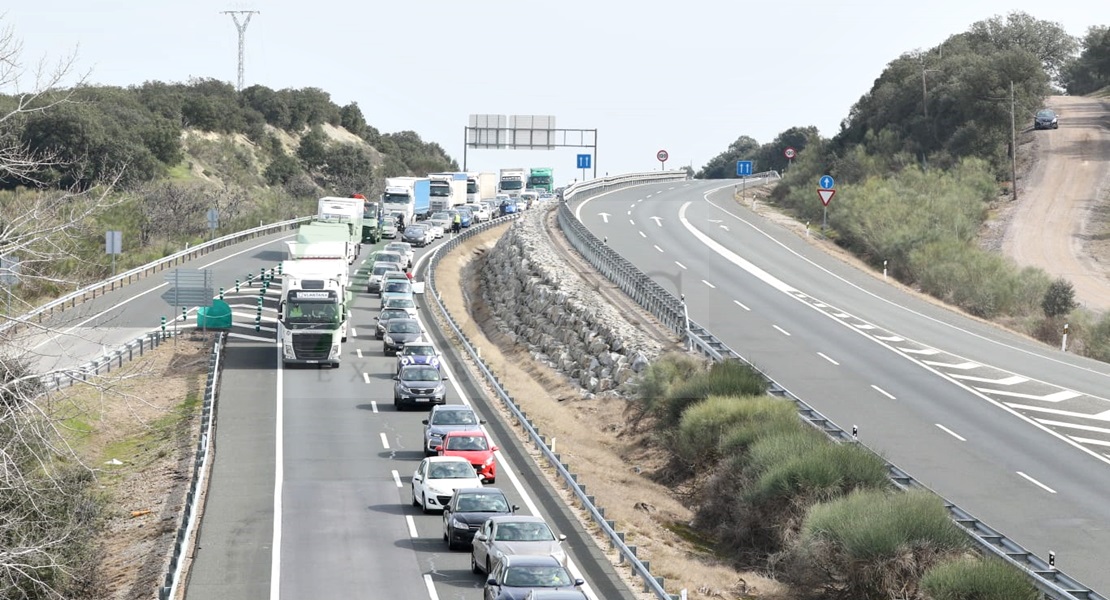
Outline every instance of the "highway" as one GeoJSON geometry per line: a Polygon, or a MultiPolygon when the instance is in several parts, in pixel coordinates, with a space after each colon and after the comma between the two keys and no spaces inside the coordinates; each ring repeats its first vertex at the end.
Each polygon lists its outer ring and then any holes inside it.
{"type": "MultiPolygon", "coordinates": [[[[358,597],[454,599],[480,599],[484,578],[470,572],[469,552],[447,550],[439,514],[426,515],[411,504],[410,477],[422,456],[422,411],[396,412],[392,404],[394,358],[382,356],[382,343],[372,336],[379,299],[359,290],[352,311],[352,328],[340,369],[281,368],[273,331],[279,288],[274,286],[265,297],[262,332],[253,332],[253,307],[259,289],[244,288],[239,295],[229,295],[239,325],[229,341],[217,415],[216,458],[194,563],[186,591],[187,599],[292,599],[358,597]]],[[[564,533],[574,567],[586,581],[591,598],[633,598],[607,562],[514,440],[514,436],[470,381],[440,333],[432,326],[420,297],[423,326],[446,357],[446,371],[451,375],[448,402],[471,404],[487,422],[487,432],[499,447],[497,484],[524,513],[543,515],[557,533],[564,533]]],[[[259,267],[248,254],[231,269],[245,272],[259,267]]],[[[363,265],[355,265],[355,290],[364,289],[363,265]]],[[[428,250],[417,250],[417,280],[421,276],[428,250]]]]}
{"type": "Polygon", "coordinates": [[[611,192],[572,207],[591,231],[667,289],[686,296],[690,317],[784,386],[845,429],[858,426],[861,440],[934,490],[1039,555],[1056,551],[1058,567],[1097,591],[1110,592],[1110,574],[1105,569],[1105,549],[1110,547],[1110,506],[1103,498],[1110,484],[1110,402],[1103,396],[1110,387],[1110,366],[1060,352],[924,301],[822,252],[797,235],[758,216],[732,199],[733,182],[691,181],[644,186],[611,192]]]}

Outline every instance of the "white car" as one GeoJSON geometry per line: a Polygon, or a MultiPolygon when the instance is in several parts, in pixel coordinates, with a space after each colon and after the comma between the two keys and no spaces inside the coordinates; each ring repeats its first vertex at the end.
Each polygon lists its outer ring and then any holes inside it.
{"type": "Polygon", "coordinates": [[[465,206],[470,209],[476,223],[480,223],[489,220],[491,215],[490,210],[486,205],[479,203],[467,203],[465,206]]]}
{"type": "Polygon", "coordinates": [[[443,237],[446,230],[441,226],[431,222],[426,221],[422,223],[428,228],[431,235],[433,239],[438,239],[443,237]]]}
{"type": "Polygon", "coordinates": [[[412,502],[414,506],[420,506],[425,513],[435,510],[441,510],[448,505],[456,489],[482,487],[482,482],[470,462],[465,457],[447,456],[432,456],[423,459],[414,473],[412,479],[412,502]]]}
{"type": "Polygon", "coordinates": [[[444,232],[451,228],[453,221],[452,215],[446,211],[440,211],[432,214],[427,221],[427,222],[440,227],[444,232]]]}
{"type": "Polygon", "coordinates": [[[391,298],[383,299],[381,303],[381,310],[392,309],[399,309],[403,310],[408,314],[410,318],[417,319],[417,307],[412,297],[393,297],[391,298]]]}
{"type": "Polygon", "coordinates": [[[414,260],[415,252],[411,244],[406,242],[392,242],[387,244],[383,249],[385,251],[399,253],[404,261],[408,261],[403,264],[411,268],[414,260]]]}

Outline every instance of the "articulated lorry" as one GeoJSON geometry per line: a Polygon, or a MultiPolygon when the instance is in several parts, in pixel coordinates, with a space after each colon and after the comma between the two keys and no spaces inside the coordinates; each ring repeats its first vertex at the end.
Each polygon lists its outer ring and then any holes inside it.
{"type": "Polygon", "coordinates": [[[430,209],[431,213],[449,210],[467,203],[467,175],[463,173],[434,173],[429,175],[431,182],[431,196],[430,209]]]}
{"type": "Polygon", "coordinates": [[[495,198],[498,191],[498,177],[496,173],[488,172],[474,172],[467,175],[467,203],[480,203],[482,200],[495,198]]]}
{"type": "Polygon", "coordinates": [[[357,236],[352,233],[352,226],[349,222],[313,220],[298,227],[296,242],[300,244],[307,244],[328,242],[337,244],[341,244],[348,264],[353,264],[358,256],[358,243],[352,240],[352,236],[361,238],[361,228],[357,236]]]}
{"type": "Polygon", "coordinates": [[[349,224],[349,240],[355,244],[355,258],[361,253],[361,244],[363,240],[363,218],[364,210],[363,201],[356,198],[326,197],[318,199],[318,209],[316,220],[324,222],[337,222],[349,224]]]}
{"type": "Polygon", "coordinates": [[[385,190],[382,196],[382,208],[386,219],[391,218],[390,214],[398,212],[402,213],[407,224],[426,218],[430,210],[430,178],[404,177],[386,178],[385,190]]]}
{"type": "Polygon", "coordinates": [[[383,212],[381,202],[367,199],[361,194],[356,194],[352,197],[357,198],[361,201],[363,206],[362,227],[362,239],[363,243],[375,244],[382,239],[383,219],[383,212]]]}
{"type": "Polygon", "coordinates": [[[527,181],[526,188],[540,190],[550,193],[554,191],[553,168],[531,168],[527,181]]]}
{"type": "Polygon", "coordinates": [[[498,189],[499,193],[506,194],[513,198],[517,198],[523,190],[526,182],[526,173],[524,168],[508,168],[500,170],[500,177],[498,185],[498,189]]]}
{"type": "Polygon", "coordinates": [[[346,341],[349,321],[349,279],[345,244],[334,242],[300,243],[289,242],[291,259],[283,261],[281,267],[282,287],[278,315],[278,338],[281,344],[283,364],[315,364],[339,367],[342,343],[346,341]]]}

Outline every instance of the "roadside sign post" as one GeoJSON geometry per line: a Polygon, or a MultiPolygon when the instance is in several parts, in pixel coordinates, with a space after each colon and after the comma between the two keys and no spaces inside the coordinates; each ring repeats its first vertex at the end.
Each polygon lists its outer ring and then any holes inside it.
{"type": "Polygon", "coordinates": [[[665,150],[662,149],[657,152],[656,156],[657,160],[661,162],[661,170],[665,170],[665,163],[669,158],[669,153],[665,150]]]}
{"type": "MultiPolygon", "coordinates": [[[[752,175],[753,171],[753,161],[747,160],[737,160],[736,175],[741,178],[742,182],[741,191],[741,201],[745,201],[746,191],[746,180],[748,176],[752,175]]],[[[754,207],[754,201],[753,203],[753,209],[754,207]]]]}
{"type": "Polygon", "coordinates": [[[208,228],[210,232],[210,240],[214,238],[214,234],[219,226],[219,211],[215,208],[209,208],[206,214],[208,228]]]}
{"type": "Polygon", "coordinates": [[[111,256],[111,262],[112,276],[116,274],[115,259],[116,255],[121,254],[122,243],[122,235],[121,231],[107,231],[105,237],[105,245],[106,253],[111,256]]]}
{"type": "Polygon", "coordinates": [[[10,317],[11,313],[11,308],[12,288],[19,283],[21,260],[11,255],[0,255],[0,284],[5,288],[7,299],[7,303],[5,315],[10,317]]]}
{"type": "Polygon", "coordinates": [[[791,167],[793,159],[796,157],[797,153],[796,149],[789,146],[784,149],[783,154],[788,161],[787,165],[787,169],[791,167]]]}
{"type": "Polygon", "coordinates": [[[830,175],[824,175],[819,178],[817,194],[823,205],[823,214],[822,233],[827,227],[827,210],[829,203],[835,194],[835,181],[830,175]]]}
{"type": "Polygon", "coordinates": [[[582,181],[585,182],[586,180],[586,170],[591,168],[592,156],[589,154],[577,154],[577,168],[582,169],[582,181]]]}

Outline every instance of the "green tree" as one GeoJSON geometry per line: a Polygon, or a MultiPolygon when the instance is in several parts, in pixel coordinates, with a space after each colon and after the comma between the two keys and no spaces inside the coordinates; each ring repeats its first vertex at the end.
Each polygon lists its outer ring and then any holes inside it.
{"type": "Polygon", "coordinates": [[[1067,280],[1062,278],[1058,278],[1051,283],[1045,293],[1042,303],[1042,308],[1046,317],[1050,318],[1054,318],[1066,315],[1078,307],[1075,297],[1075,293],[1073,285],[1067,280]]]}
{"type": "Polygon", "coordinates": [[[301,138],[297,151],[297,156],[302,162],[307,170],[312,171],[324,166],[327,162],[327,137],[320,128],[314,127],[301,138]]]}
{"type": "MultiPolygon", "coordinates": [[[[754,160],[760,149],[758,141],[749,136],[743,135],[731,144],[728,149],[710,160],[696,176],[701,179],[715,179],[732,178],[736,176],[736,161],[741,160],[754,160]]],[[[757,169],[762,169],[762,165],[755,165],[757,169]]]]}
{"type": "Polygon", "coordinates": [[[1076,95],[1088,94],[1110,86],[1110,26],[1094,26],[1089,29],[1081,42],[1083,49],[1079,56],[1067,64],[1064,68],[1062,79],[1065,88],[1069,94],[1076,95]]]}
{"type": "Polygon", "coordinates": [[[264,177],[269,185],[283,185],[289,182],[293,178],[303,173],[303,170],[296,159],[283,152],[275,155],[264,171],[264,177]]]}
{"type": "Polygon", "coordinates": [[[1077,41],[1058,23],[1036,19],[1025,12],[1013,11],[1004,17],[998,16],[973,24],[968,34],[972,42],[994,50],[1015,49],[1030,53],[1041,63],[1046,74],[1053,80],[1059,79],[1063,67],[1072,57],[1077,49],[1077,41]]]}
{"type": "Polygon", "coordinates": [[[366,135],[367,123],[357,103],[353,102],[340,109],[340,126],[361,138],[366,135]]]}

